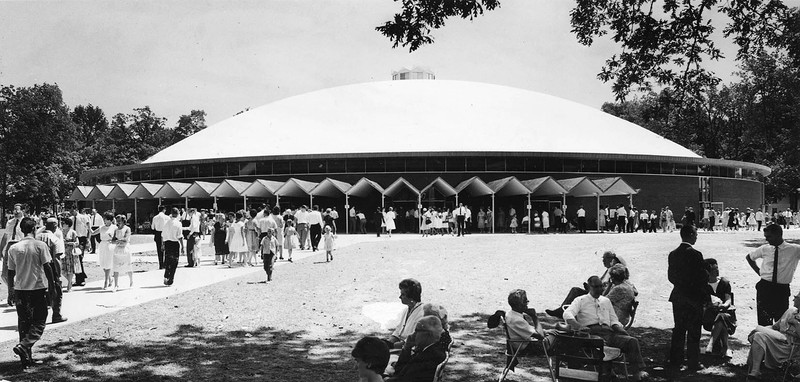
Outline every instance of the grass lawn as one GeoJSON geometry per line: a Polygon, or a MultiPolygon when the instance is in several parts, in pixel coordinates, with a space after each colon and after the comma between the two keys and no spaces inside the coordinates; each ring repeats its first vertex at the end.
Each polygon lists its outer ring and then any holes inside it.
{"type": "MultiPolygon", "coordinates": [[[[700,233],[696,248],[719,261],[721,274],[732,280],[738,311],[739,327],[730,344],[735,357],[728,363],[703,354],[702,362],[710,367],[701,374],[669,374],[657,369],[665,360],[672,326],[672,313],[668,298],[671,288],[666,276],[667,254],[681,242],[677,233],[666,234],[472,235],[465,238],[440,237],[405,240],[387,239],[381,242],[357,244],[334,252],[335,261],[324,264],[324,253],[277,267],[273,284],[262,284],[263,274],[254,274],[47,331],[33,352],[45,364],[22,370],[8,342],[0,344],[0,376],[13,381],[155,381],[350,381],[358,379],[349,353],[356,341],[364,335],[389,335],[379,324],[363,314],[364,307],[383,302],[398,302],[398,281],[411,276],[423,283],[423,302],[436,302],[448,307],[454,344],[446,381],[495,381],[504,362],[502,329],[487,329],[485,320],[497,309],[509,310],[506,299],[510,289],[525,288],[536,311],[558,306],[568,289],[603,271],[600,255],[604,249],[613,249],[628,262],[632,281],[639,289],[640,311],[630,332],[639,339],[653,381],[713,381],[744,380],[748,346],[746,336],[756,323],[754,286],[758,279],[743,258],[750,250],[764,242],[760,232],[722,233],[700,233]]],[[[544,359],[525,359],[510,381],[550,380],[544,359]]],[[[791,230],[784,235],[793,241],[800,239],[800,230],[791,230]]],[[[540,313],[545,322],[556,322],[540,313]]],[[[7,309],[2,314],[15,314],[7,309]]]]}

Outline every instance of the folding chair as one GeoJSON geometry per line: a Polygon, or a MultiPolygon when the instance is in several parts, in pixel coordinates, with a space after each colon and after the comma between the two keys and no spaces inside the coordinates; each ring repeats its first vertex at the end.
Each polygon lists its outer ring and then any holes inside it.
{"type": "Polygon", "coordinates": [[[624,327],[626,330],[632,327],[637,311],[638,311],[639,301],[638,301],[634,299],[631,304],[629,317],[629,321],[628,322],[624,327]]]}
{"type": "Polygon", "coordinates": [[[555,378],[565,378],[589,381],[611,381],[615,376],[613,369],[614,363],[622,363],[624,370],[624,379],[627,379],[627,366],[624,354],[617,348],[605,346],[602,337],[587,334],[575,333],[555,332],[555,338],[550,349],[552,361],[550,362],[555,373],[555,378]]]}
{"type": "Polygon", "coordinates": [[[444,377],[444,372],[445,368],[450,356],[450,349],[452,346],[452,341],[449,347],[448,345],[448,349],[446,353],[446,358],[437,366],[436,371],[434,375],[433,382],[442,382],[444,377]]]}
{"type": "Polygon", "coordinates": [[[506,339],[506,345],[504,354],[506,358],[506,364],[499,378],[498,382],[503,382],[509,371],[513,369],[518,362],[517,359],[523,357],[533,357],[537,355],[528,352],[535,346],[541,346],[548,364],[548,368],[553,382],[556,382],[556,376],[550,364],[550,358],[548,354],[546,341],[540,341],[535,339],[525,340],[512,340],[505,320],[504,312],[500,317],[500,322],[502,325],[506,339]]]}

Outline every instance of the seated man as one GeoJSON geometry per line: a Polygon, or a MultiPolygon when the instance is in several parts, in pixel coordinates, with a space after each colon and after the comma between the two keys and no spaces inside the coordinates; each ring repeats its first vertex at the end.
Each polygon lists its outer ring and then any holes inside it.
{"type": "Polygon", "coordinates": [[[610,288],[605,295],[611,302],[618,319],[624,327],[630,320],[631,307],[638,293],[634,285],[629,281],[627,268],[620,263],[609,268],[609,272],[611,284],[610,288]]]}
{"type": "Polygon", "coordinates": [[[783,363],[789,360],[793,344],[800,342],[800,315],[797,310],[800,306],[800,293],[793,300],[794,306],[788,308],[779,320],[771,326],[757,326],[748,337],[751,347],[749,351],[747,360],[748,380],[760,378],[762,362],[768,368],[779,369],[783,363]]]}
{"type": "Polygon", "coordinates": [[[601,294],[605,287],[598,276],[591,276],[588,280],[589,294],[577,297],[564,312],[563,316],[569,327],[574,330],[587,330],[591,334],[601,337],[607,346],[619,348],[626,356],[633,374],[632,380],[637,381],[647,378],[648,374],[642,370],[645,366],[641,354],[637,338],[629,336],[617,318],[610,300],[601,294]]]}
{"type": "Polygon", "coordinates": [[[446,357],[446,353],[437,344],[441,338],[442,328],[440,318],[430,316],[420,318],[417,322],[414,331],[416,343],[413,348],[409,349],[404,348],[400,355],[400,360],[404,360],[404,366],[396,370],[395,375],[386,381],[395,382],[432,381],[438,365],[444,361],[446,357]]]}
{"type": "MultiPolygon", "coordinates": [[[[614,265],[619,264],[626,265],[626,262],[622,258],[617,256],[613,251],[604,251],[602,258],[603,264],[606,270],[600,278],[604,285],[603,295],[607,294],[611,286],[609,270],[614,265]]],[[[545,311],[548,315],[560,318],[563,318],[563,306],[571,303],[576,297],[588,294],[588,288],[585,282],[583,288],[575,287],[571,288],[571,289],[559,308],[551,310],[547,308],[545,311]]]]}
{"type": "MultiPolygon", "coordinates": [[[[512,310],[506,314],[505,318],[510,340],[515,341],[529,341],[533,339],[543,339],[544,332],[541,324],[538,320],[535,310],[527,308],[529,301],[525,290],[517,289],[511,291],[508,297],[508,302],[512,310]]],[[[528,343],[519,343],[519,346],[524,350],[528,343]]]]}
{"type": "Polygon", "coordinates": [[[359,382],[384,382],[381,375],[384,371],[388,363],[390,355],[388,345],[383,341],[375,337],[367,337],[363,338],[357,342],[351,353],[352,357],[356,360],[359,378],[359,382]]]}
{"type": "MultiPolygon", "coordinates": [[[[437,344],[443,351],[447,352],[452,342],[452,339],[448,330],[447,315],[446,309],[443,306],[427,303],[422,306],[423,312],[423,317],[435,317],[440,320],[443,331],[437,344]]],[[[416,334],[414,333],[408,336],[404,344],[403,349],[400,354],[401,356],[398,360],[388,367],[386,369],[386,375],[392,375],[397,370],[403,368],[408,361],[412,349],[416,344],[416,334]]]]}

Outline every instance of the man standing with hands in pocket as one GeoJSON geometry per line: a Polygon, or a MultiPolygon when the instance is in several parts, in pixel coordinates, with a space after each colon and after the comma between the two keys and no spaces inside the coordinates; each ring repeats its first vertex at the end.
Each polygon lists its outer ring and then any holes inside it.
{"type": "Polygon", "coordinates": [[[782,237],[782,227],[777,224],[770,224],[765,227],[763,231],[768,244],[763,245],[745,257],[751,267],[761,278],[756,285],[756,294],[758,326],[769,326],[778,321],[789,306],[790,284],[794,276],[800,257],[800,245],[786,243],[782,237]],[[756,263],[756,259],[762,259],[760,268],[756,263]]]}
{"type": "Polygon", "coordinates": [[[678,368],[684,360],[684,346],[688,370],[694,372],[704,368],[699,361],[703,305],[711,299],[707,291],[708,273],[702,253],[693,248],[697,238],[697,229],[692,225],[687,224],[680,229],[681,244],[668,255],[668,280],[674,285],[669,300],[672,304],[674,324],[668,363],[670,367],[678,368]]]}

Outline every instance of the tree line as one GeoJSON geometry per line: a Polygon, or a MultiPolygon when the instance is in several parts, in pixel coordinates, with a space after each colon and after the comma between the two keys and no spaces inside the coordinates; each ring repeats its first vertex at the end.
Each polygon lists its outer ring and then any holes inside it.
{"type": "Polygon", "coordinates": [[[86,170],[139,163],[163,149],[205,128],[205,111],[193,110],[188,114],[180,116],[175,126],[167,126],[167,119],[156,115],[148,106],[133,109],[130,113],[118,113],[109,120],[101,108],[90,104],[70,107],[64,103],[59,85],[43,83],[28,87],[0,86],[0,155],[3,159],[0,163],[0,206],[6,208],[13,203],[25,203],[35,210],[58,203],[71,193],[78,183],[79,175],[86,170]]]}
{"type": "Polygon", "coordinates": [[[723,85],[708,86],[702,97],[682,98],[670,87],[657,92],[651,92],[628,101],[603,104],[602,110],[637,124],[688,148],[705,157],[744,161],[766,165],[772,169],[771,175],[763,179],[767,201],[774,202],[794,192],[800,184],[800,90],[800,67],[798,60],[785,53],[773,52],[746,58],[740,66],[739,80],[723,85]]]}

